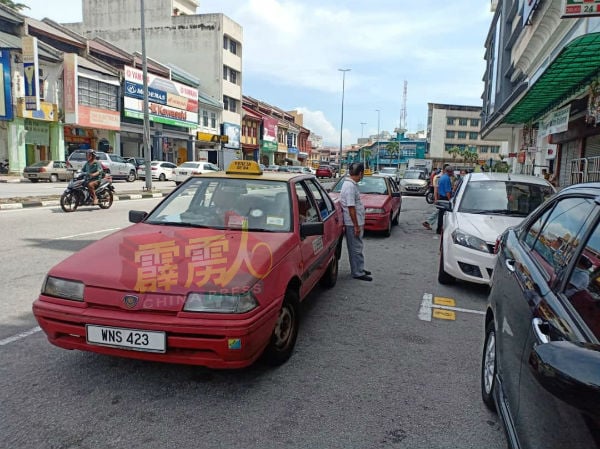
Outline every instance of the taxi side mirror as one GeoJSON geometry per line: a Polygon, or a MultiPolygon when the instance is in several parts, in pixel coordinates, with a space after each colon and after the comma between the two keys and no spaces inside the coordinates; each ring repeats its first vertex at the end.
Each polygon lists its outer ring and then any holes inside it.
{"type": "Polygon", "coordinates": [[[300,224],[300,235],[302,239],[309,236],[318,235],[324,235],[324,227],[322,222],[305,222],[300,224]]]}
{"type": "Polygon", "coordinates": [[[147,216],[147,212],[143,211],[130,210],[129,213],[129,221],[133,223],[140,223],[147,216]]]}

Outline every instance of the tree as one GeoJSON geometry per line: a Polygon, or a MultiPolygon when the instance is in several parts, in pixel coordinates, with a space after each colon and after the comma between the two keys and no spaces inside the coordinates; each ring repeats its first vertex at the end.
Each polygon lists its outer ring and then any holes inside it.
{"type": "Polygon", "coordinates": [[[394,156],[397,160],[397,164],[399,167],[400,161],[400,157],[399,159],[400,154],[399,143],[396,141],[392,141],[394,142],[389,142],[386,146],[386,150],[390,156],[390,158],[394,158],[394,156]]]}
{"type": "Polygon", "coordinates": [[[11,0],[0,0],[0,4],[2,4],[17,11],[21,11],[25,9],[30,9],[27,5],[20,3],[16,3],[11,0]]]}
{"type": "Polygon", "coordinates": [[[456,145],[446,151],[452,156],[453,163],[457,156],[461,154],[461,148],[456,145]]]}

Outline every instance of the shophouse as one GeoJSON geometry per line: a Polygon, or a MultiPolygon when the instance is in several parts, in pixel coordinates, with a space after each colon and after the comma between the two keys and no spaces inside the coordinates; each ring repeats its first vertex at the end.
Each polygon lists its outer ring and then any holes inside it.
{"type": "MultiPolygon", "coordinates": [[[[198,2],[191,0],[145,0],[145,36],[148,55],[156,60],[171,64],[183,70],[198,80],[204,98],[210,98],[222,107],[217,108],[214,104],[205,100],[209,124],[212,123],[211,113],[219,114],[216,118],[219,128],[214,131],[204,129],[204,111],[200,110],[201,128],[195,138],[202,143],[195,145],[196,156],[201,159],[206,157],[213,162],[218,152],[225,161],[241,156],[242,80],[243,31],[241,26],[223,14],[196,14],[198,2]],[[216,130],[219,136],[227,136],[227,140],[220,137],[216,139],[211,136],[216,130]]],[[[141,48],[140,0],[124,0],[116,3],[103,0],[82,0],[82,22],[64,25],[88,38],[100,37],[130,52],[139,52],[141,48]]]]}
{"type": "Polygon", "coordinates": [[[543,168],[556,175],[559,185],[563,186],[583,181],[600,181],[600,97],[600,20],[597,8],[591,8],[581,2],[544,0],[529,2],[495,0],[490,3],[494,15],[485,44],[487,66],[484,75],[485,88],[483,96],[482,134],[485,139],[508,140],[510,160],[515,172],[539,174],[543,168]]]}

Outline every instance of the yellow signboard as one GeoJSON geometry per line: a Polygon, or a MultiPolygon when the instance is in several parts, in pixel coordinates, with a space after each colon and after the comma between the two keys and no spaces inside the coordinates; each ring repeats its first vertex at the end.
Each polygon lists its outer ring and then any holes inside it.
{"type": "Polygon", "coordinates": [[[58,105],[56,104],[43,101],[40,101],[40,108],[34,111],[25,109],[25,98],[22,97],[17,99],[17,116],[27,118],[51,122],[58,122],[58,105]]]}
{"type": "Polygon", "coordinates": [[[228,136],[226,135],[220,135],[202,132],[197,132],[197,137],[195,138],[199,141],[209,142],[220,143],[228,143],[228,136]]]}

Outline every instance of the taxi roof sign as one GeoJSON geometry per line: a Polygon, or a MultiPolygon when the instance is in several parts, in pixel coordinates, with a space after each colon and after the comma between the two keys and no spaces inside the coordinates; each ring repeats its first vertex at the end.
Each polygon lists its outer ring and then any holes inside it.
{"type": "Polygon", "coordinates": [[[226,174],[246,174],[262,175],[262,171],[260,167],[256,161],[244,160],[233,160],[229,165],[226,171],[226,174]]]}

